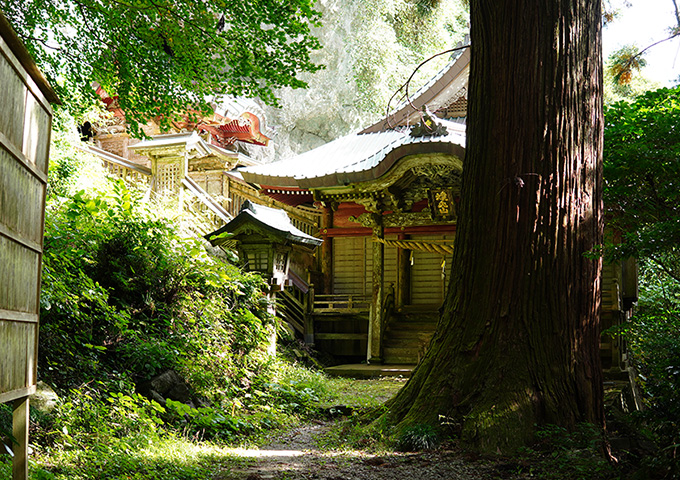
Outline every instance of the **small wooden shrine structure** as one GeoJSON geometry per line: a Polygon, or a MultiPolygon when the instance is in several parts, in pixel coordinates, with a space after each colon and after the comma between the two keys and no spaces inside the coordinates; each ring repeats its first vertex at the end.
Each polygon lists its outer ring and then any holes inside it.
{"type": "Polygon", "coordinates": [[[311,264],[311,257],[314,249],[322,244],[323,240],[305,233],[295,227],[285,211],[247,201],[242,205],[240,213],[223,227],[205,237],[214,245],[222,245],[235,244],[246,269],[262,273],[269,282],[273,292],[282,290],[293,281],[289,276],[290,264],[296,265],[298,271],[302,271],[311,264]]]}
{"type": "Polygon", "coordinates": [[[0,14],[0,84],[2,88],[2,107],[0,111],[0,280],[0,379],[0,403],[13,403],[13,480],[24,480],[28,478],[28,443],[29,395],[35,392],[37,377],[37,355],[39,320],[39,303],[44,223],[44,214],[52,117],[51,103],[59,103],[57,96],[40,72],[5,17],[0,14]]]}

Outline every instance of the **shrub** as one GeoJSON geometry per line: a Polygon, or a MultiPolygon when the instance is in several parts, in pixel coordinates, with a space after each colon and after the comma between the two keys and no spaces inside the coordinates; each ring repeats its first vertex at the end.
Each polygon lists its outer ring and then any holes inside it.
{"type": "Polygon", "coordinates": [[[401,451],[424,451],[436,449],[439,444],[438,434],[436,429],[432,425],[426,424],[416,424],[407,427],[400,433],[397,440],[398,448],[401,451]]]}
{"type": "Polygon", "coordinates": [[[638,385],[642,392],[645,409],[630,419],[635,426],[636,430],[644,434],[658,446],[658,455],[652,458],[648,455],[645,459],[646,465],[656,471],[665,471],[671,476],[680,474],[680,462],[677,455],[680,442],[680,283],[648,260],[641,262],[640,289],[640,297],[638,311],[630,322],[615,330],[614,333],[624,337],[628,346],[630,361],[637,371],[638,385]]]}
{"type": "Polygon", "coordinates": [[[604,459],[603,438],[603,432],[596,425],[585,423],[577,424],[575,431],[571,432],[562,427],[555,425],[547,425],[537,430],[536,435],[536,442],[533,447],[523,449],[521,454],[527,456],[530,464],[534,464],[537,471],[542,471],[540,478],[559,480],[587,480],[615,478],[614,468],[604,459]]]}

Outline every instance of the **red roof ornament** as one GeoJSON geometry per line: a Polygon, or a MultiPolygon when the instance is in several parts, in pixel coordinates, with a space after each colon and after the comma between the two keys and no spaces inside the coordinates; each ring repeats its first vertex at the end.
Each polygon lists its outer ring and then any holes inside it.
{"type": "Polygon", "coordinates": [[[232,145],[236,141],[240,141],[262,146],[267,146],[270,139],[260,132],[260,122],[258,117],[252,113],[245,112],[235,119],[226,119],[226,123],[213,122],[201,124],[198,128],[212,134],[214,139],[220,144],[224,146],[232,145]]]}

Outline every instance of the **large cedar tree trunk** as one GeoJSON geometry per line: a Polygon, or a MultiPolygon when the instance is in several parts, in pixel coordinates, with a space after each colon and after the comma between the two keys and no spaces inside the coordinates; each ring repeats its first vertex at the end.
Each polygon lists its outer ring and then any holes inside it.
{"type": "Polygon", "coordinates": [[[601,183],[602,106],[600,1],[580,0],[531,1],[527,0],[472,0],[471,5],[472,52],[468,120],[468,139],[455,250],[450,287],[439,325],[428,352],[407,385],[389,405],[389,415],[403,427],[418,423],[440,423],[444,415],[449,424],[459,425],[462,438],[470,447],[489,452],[510,452],[533,439],[534,425],[557,424],[569,428],[580,422],[603,424],[601,367],[599,357],[599,303],[601,262],[585,255],[602,241],[601,183]]]}

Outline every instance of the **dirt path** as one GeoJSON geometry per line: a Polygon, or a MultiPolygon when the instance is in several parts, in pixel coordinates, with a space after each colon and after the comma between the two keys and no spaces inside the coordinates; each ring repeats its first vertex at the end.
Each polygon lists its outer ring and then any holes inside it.
{"type": "Polygon", "coordinates": [[[259,449],[246,449],[234,450],[233,454],[239,456],[238,467],[223,472],[217,479],[222,480],[384,480],[476,480],[520,478],[510,471],[514,467],[465,457],[459,453],[444,448],[433,452],[417,453],[391,453],[380,456],[357,450],[347,451],[334,451],[319,446],[318,439],[331,428],[333,422],[320,422],[302,425],[288,431],[259,449]]]}

